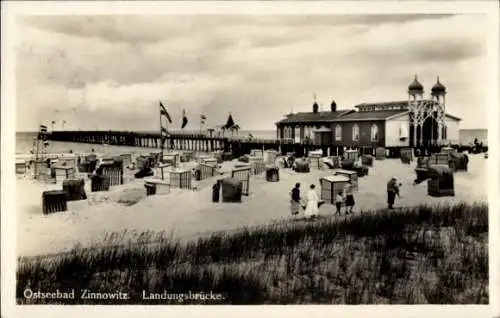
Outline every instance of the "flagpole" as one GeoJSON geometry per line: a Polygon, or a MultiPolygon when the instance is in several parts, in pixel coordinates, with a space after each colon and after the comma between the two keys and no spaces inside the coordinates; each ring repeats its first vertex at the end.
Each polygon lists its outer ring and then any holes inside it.
{"type": "MultiPolygon", "coordinates": [[[[160,155],[160,162],[164,161],[163,160],[163,155],[164,143],[162,127],[162,121],[161,108],[160,110],[159,120],[160,128],[160,150],[161,148],[160,155]]],[[[161,101],[159,103],[159,107],[161,107],[160,105],[161,101]]]]}

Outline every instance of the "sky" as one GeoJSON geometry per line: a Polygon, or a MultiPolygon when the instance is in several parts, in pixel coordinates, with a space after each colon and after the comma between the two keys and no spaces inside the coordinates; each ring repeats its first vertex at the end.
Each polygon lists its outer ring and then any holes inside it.
{"type": "Polygon", "coordinates": [[[338,109],[351,109],[356,104],[407,99],[407,87],[417,74],[427,97],[438,76],[447,89],[446,109],[448,113],[463,118],[459,128],[487,128],[487,115],[485,74],[488,70],[486,58],[487,25],[485,19],[478,15],[325,15],[304,16],[194,16],[143,16],[22,16],[17,19],[16,74],[17,131],[36,130],[41,123],[49,125],[53,119],[57,130],[65,120],[65,129],[98,129],[159,130],[158,102],[162,99],[173,119],[171,130],[180,130],[182,110],[186,111],[189,123],[186,129],[199,129],[201,113],[207,117],[206,128],[224,124],[229,112],[243,130],[273,130],[277,121],[289,112],[312,111],[313,95],[325,111],[334,99],[338,109]]]}

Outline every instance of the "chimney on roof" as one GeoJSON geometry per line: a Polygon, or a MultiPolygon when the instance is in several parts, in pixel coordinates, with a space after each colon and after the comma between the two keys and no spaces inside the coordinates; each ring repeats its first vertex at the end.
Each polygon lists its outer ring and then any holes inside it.
{"type": "Polygon", "coordinates": [[[318,109],[319,107],[317,103],[318,102],[314,102],[313,107],[313,113],[316,113],[314,114],[318,113],[318,109]]]}
{"type": "Polygon", "coordinates": [[[331,112],[336,112],[337,110],[337,106],[335,101],[333,100],[332,99],[331,108],[331,112]]]}

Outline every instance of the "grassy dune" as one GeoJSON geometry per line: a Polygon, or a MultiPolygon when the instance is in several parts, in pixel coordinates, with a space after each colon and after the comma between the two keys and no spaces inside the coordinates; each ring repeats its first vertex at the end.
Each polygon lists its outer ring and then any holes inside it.
{"type": "MultiPolygon", "coordinates": [[[[129,244],[95,249],[75,249],[70,253],[52,258],[19,258],[17,273],[17,298],[19,304],[185,304],[191,303],[230,304],[488,304],[488,206],[484,203],[468,204],[462,203],[457,205],[423,206],[392,211],[362,212],[352,217],[329,217],[311,221],[288,222],[253,228],[242,229],[233,233],[219,233],[187,243],[161,238],[157,244],[129,244]],[[168,299],[164,300],[142,300],[142,293],[165,291],[170,293],[205,292],[222,293],[222,299],[214,301],[168,299]],[[75,289],[76,299],[69,300],[25,299],[22,293],[28,288],[34,291],[64,291],[75,289]],[[105,292],[122,291],[128,293],[129,300],[79,299],[80,289],[105,292]]],[[[147,233],[141,236],[141,243],[156,240],[154,233],[147,233]]]]}

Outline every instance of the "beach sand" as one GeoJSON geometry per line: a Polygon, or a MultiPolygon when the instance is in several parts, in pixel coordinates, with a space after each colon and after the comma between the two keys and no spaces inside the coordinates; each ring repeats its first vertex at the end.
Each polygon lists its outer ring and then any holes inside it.
{"type": "MultiPolygon", "coordinates": [[[[177,238],[190,238],[218,231],[235,229],[240,227],[264,224],[290,218],[289,199],[289,192],[296,182],[301,182],[303,195],[310,184],[315,183],[319,194],[319,177],[334,174],[334,170],[322,170],[312,169],[310,173],[296,173],[287,169],[280,169],[280,182],[266,182],[264,174],[251,177],[249,197],[244,196],[241,203],[211,203],[213,180],[204,180],[197,191],[176,189],[165,195],[146,196],[143,179],[134,180],[129,174],[124,185],[111,188],[109,192],[90,193],[90,180],[85,180],[88,200],[68,202],[68,211],[47,215],[42,215],[41,198],[42,191],[52,189],[61,189],[61,184],[47,185],[20,177],[16,180],[17,200],[17,255],[24,256],[47,254],[68,251],[77,244],[83,247],[103,242],[107,232],[126,230],[130,233],[139,233],[145,231],[165,231],[177,238]],[[123,198],[132,199],[139,202],[129,207],[117,202],[123,198]]],[[[402,183],[401,192],[402,199],[396,199],[396,206],[410,206],[425,203],[432,204],[465,201],[487,201],[487,179],[486,160],[481,155],[470,155],[469,172],[455,172],[455,197],[434,198],[427,195],[427,182],[413,186],[415,162],[410,165],[406,165],[397,160],[374,161],[374,166],[370,168],[369,175],[359,179],[359,190],[355,194],[355,212],[370,209],[378,209],[386,207],[386,183],[391,176],[395,176],[402,183]]],[[[326,215],[334,212],[334,206],[325,203],[320,209],[320,214],[326,215]]],[[[230,164],[224,163],[226,169],[230,168],[230,164]]]]}

